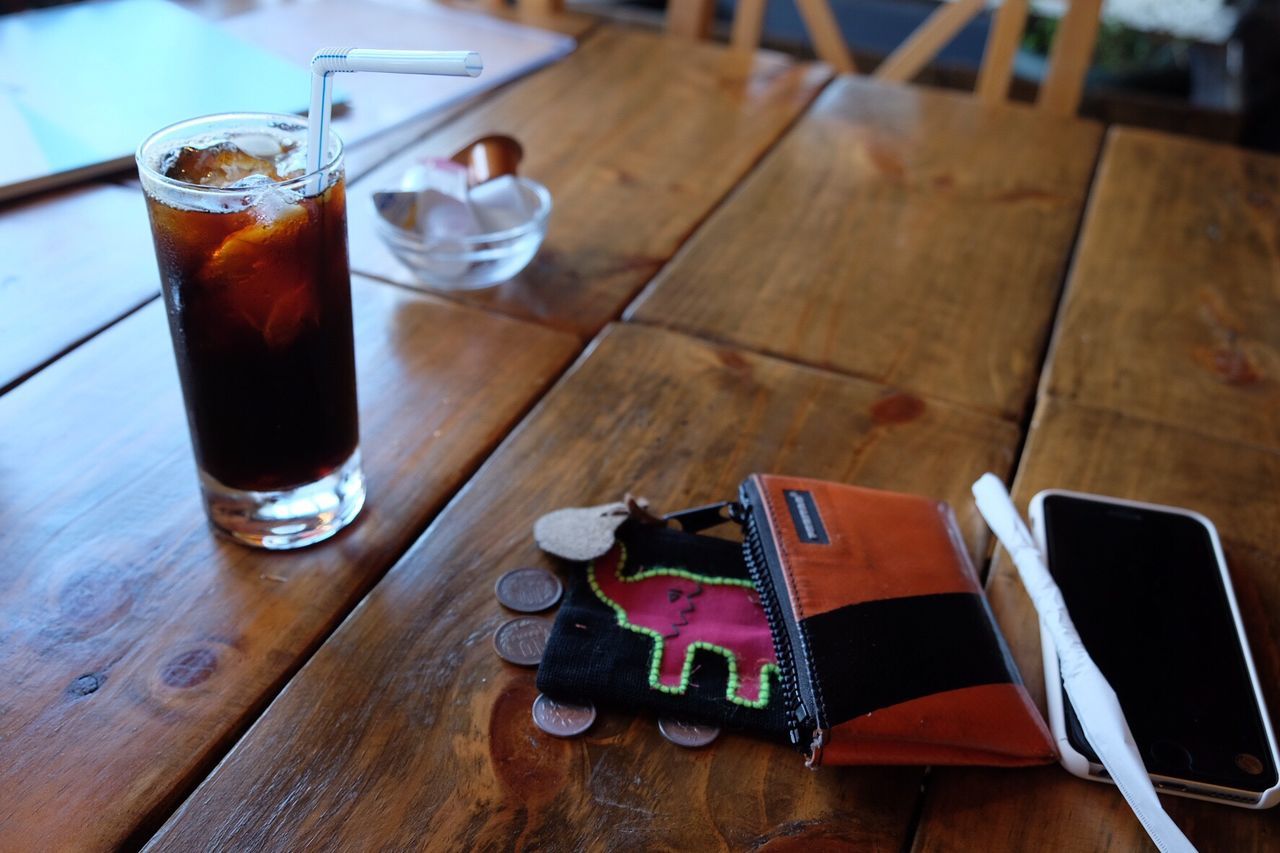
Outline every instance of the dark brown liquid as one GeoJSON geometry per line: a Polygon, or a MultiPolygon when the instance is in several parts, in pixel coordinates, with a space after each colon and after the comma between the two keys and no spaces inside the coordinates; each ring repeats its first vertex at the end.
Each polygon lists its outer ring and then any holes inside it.
{"type": "Polygon", "coordinates": [[[280,490],[312,482],[332,473],[354,452],[358,439],[349,273],[347,256],[344,187],[340,181],[320,196],[287,206],[273,221],[263,223],[253,211],[217,213],[177,209],[147,197],[167,309],[197,462],[203,471],[228,487],[249,490],[280,490]]]}

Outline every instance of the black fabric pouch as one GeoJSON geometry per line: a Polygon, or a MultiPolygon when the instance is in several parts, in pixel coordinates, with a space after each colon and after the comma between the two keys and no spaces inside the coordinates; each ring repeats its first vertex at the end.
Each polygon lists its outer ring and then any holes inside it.
{"type": "Polygon", "coordinates": [[[743,729],[777,740],[786,740],[789,728],[781,697],[771,635],[756,590],[745,567],[741,543],[628,521],[618,531],[618,542],[610,552],[572,575],[538,673],[537,688],[560,702],[587,702],[633,712],[639,707],[683,721],[743,729]]]}

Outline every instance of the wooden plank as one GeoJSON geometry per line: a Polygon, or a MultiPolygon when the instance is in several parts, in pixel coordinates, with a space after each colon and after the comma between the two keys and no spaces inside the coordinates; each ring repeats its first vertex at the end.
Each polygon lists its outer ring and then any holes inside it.
{"type": "MultiPolygon", "coordinates": [[[[0,255],[5,266],[0,272],[0,393],[54,358],[159,295],[159,282],[146,209],[136,175],[118,184],[98,183],[0,206],[0,255]]],[[[487,92],[465,102],[391,129],[346,150],[346,169],[350,182],[494,93],[487,92]]]]}
{"type": "Polygon", "coordinates": [[[1116,128],[1108,139],[1069,283],[1047,373],[1047,393],[1226,438],[1280,449],[1280,231],[1280,157],[1140,130],[1116,128]]]}
{"type": "MultiPolygon", "coordinates": [[[[546,18],[565,12],[565,5],[564,0],[517,0],[516,8],[527,10],[530,14],[546,18]]],[[[498,7],[498,3],[494,2],[493,6],[498,7]]]]}
{"type": "MultiPolygon", "coordinates": [[[[590,15],[563,11],[563,2],[544,0],[540,3],[518,3],[508,6],[501,0],[429,0],[441,5],[480,12],[495,17],[578,37],[582,36],[595,27],[597,19],[590,15]],[[552,12],[545,11],[550,4],[562,7],[552,12]]],[[[172,0],[172,1],[212,20],[221,19],[262,7],[268,0],[172,0]]],[[[285,5],[308,2],[308,0],[270,0],[271,5],[285,5]]],[[[404,6],[409,0],[393,0],[404,6]]]]}
{"type": "MultiPolygon", "coordinates": [[[[480,101],[492,96],[495,90],[486,90],[459,103],[436,110],[383,130],[346,147],[346,170],[348,183],[424,136],[433,129],[457,117],[480,101]]],[[[599,22],[591,16],[575,13],[549,12],[544,8],[531,8],[529,2],[507,7],[502,0],[431,0],[438,4],[560,33],[580,39],[586,36],[599,22]]],[[[370,116],[376,117],[379,110],[397,111],[395,102],[383,98],[378,104],[358,103],[351,106],[339,105],[335,110],[334,129],[347,140],[370,126],[370,116]]],[[[211,20],[220,21],[263,8],[265,0],[173,0],[179,4],[211,20]]],[[[378,4],[405,8],[412,13],[414,5],[420,5],[426,0],[375,0],[378,4]]],[[[287,6],[304,5],[308,0],[276,0],[270,5],[287,6]]],[[[276,45],[275,50],[283,50],[283,45],[276,45]]]]}
{"type": "Polygon", "coordinates": [[[140,193],[108,184],[93,184],[81,188],[44,195],[0,208],[0,345],[0,391],[159,294],[159,282],[145,206],[140,193]]]}
{"type": "Polygon", "coordinates": [[[750,471],[777,471],[927,493],[954,501],[971,548],[984,548],[983,528],[966,490],[976,471],[1009,471],[1018,434],[1015,426],[964,409],[911,397],[862,381],[717,346],[662,330],[626,324],[611,326],[591,352],[538,406],[417,544],[325,645],[156,839],[153,851],[210,845],[226,849],[411,848],[439,838],[473,849],[805,849],[902,849],[922,774],[915,768],[826,768],[815,774],[787,747],[728,733],[707,750],[681,750],[662,740],[651,717],[604,710],[592,731],[580,739],[560,740],[542,735],[529,720],[535,675],[500,663],[489,646],[489,635],[506,617],[492,596],[495,577],[516,565],[556,565],[536,550],[529,528],[536,517],[552,508],[613,500],[629,489],[675,509],[733,496],[738,482],[750,471]]]}
{"type": "Polygon", "coordinates": [[[1101,0],[1071,0],[1066,12],[1060,20],[1050,51],[1048,70],[1037,99],[1037,105],[1051,114],[1066,116],[1075,115],[1084,91],[1085,78],[1092,61],[1100,19],[1101,0]]]}
{"type": "MultiPolygon", "coordinates": [[[[592,15],[564,10],[564,0],[543,0],[542,5],[517,2],[513,5],[506,5],[504,0],[484,0],[483,11],[491,16],[565,34],[581,39],[600,24],[599,19],[592,15]]],[[[475,8],[475,0],[434,0],[458,8],[475,8]]]]}
{"type": "Polygon", "coordinates": [[[966,96],[843,77],[827,88],[816,104],[644,294],[627,315],[1017,417],[1031,394],[1101,134],[1096,124],[1048,117],[1021,106],[987,110],[966,96]]]}
{"type": "MultiPolygon", "coordinates": [[[[1280,707],[1280,532],[1275,522],[1275,484],[1280,481],[1280,452],[1246,447],[1145,420],[1050,400],[1040,405],[1019,469],[1014,496],[1022,509],[1039,489],[1058,487],[1189,507],[1207,514],[1219,528],[1246,629],[1269,708],[1280,707]]],[[[1114,787],[1075,778],[1057,766],[1017,772],[935,768],[926,789],[926,804],[915,846],[915,851],[986,850],[1102,850],[1125,851],[1154,849],[1114,787]]],[[[1267,816],[1213,803],[1164,796],[1165,807],[1200,850],[1259,850],[1275,848],[1276,822],[1267,816]]],[[[1029,687],[1043,707],[1043,683],[1037,618],[1011,566],[1000,550],[988,586],[991,602],[1029,687]]]]}
{"type": "Polygon", "coordinates": [[[360,272],[407,284],[414,280],[376,236],[371,193],[397,184],[405,169],[422,156],[446,156],[488,133],[506,133],[521,140],[526,154],[520,172],[548,186],[555,201],[547,240],[531,267],[511,282],[481,292],[448,294],[452,298],[590,336],[618,313],[807,104],[827,77],[826,70],[766,53],[746,58],[718,45],[685,42],[639,31],[605,26],[568,59],[509,88],[353,185],[350,217],[352,266],[360,272]]]}
{"type": "MultiPolygon", "coordinates": [[[[345,155],[347,180],[350,184],[434,131],[472,110],[479,104],[518,84],[522,78],[517,78],[492,89],[488,89],[463,101],[385,130],[356,144],[347,146],[345,155]]],[[[561,33],[582,41],[601,23],[597,18],[583,14],[563,12],[553,13],[528,8],[527,4],[512,6],[501,5],[502,0],[485,0],[484,6],[467,0],[431,0],[451,7],[478,12],[504,20],[561,33]]],[[[339,134],[343,132],[340,117],[337,123],[339,134]]]]}
{"type": "Polygon", "coordinates": [[[454,105],[387,130],[357,144],[348,147],[344,155],[348,186],[435,130],[464,114],[505,87],[495,90],[487,91],[454,105]]]}
{"type": "Polygon", "coordinates": [[[1003,0],[993,17],[991,26],[975,86],[975,93],[979,100],[989,105],[1005,102],[1013,76],[1014,61],[1022,40],[1028,14],[1028,0],[1003,0]]]}
{"type": "Polygon", "coordinates": [[[360,520],[330,544],[290,554],[266,554],[215,538],[204,522],[162,304],[147,306],[0,399],[0,659],[7,683],[0,709],[0,845],[29,850],[104,849],[141,842],[216,761],[282,684],[424,527],[429,519],[570,359],[578,344],[567,335],[363,281],[355,287],[362,446],[371,497],[360,520]]]}
{"type": "Polygon", "coordinates": [[[938,7],[900,46],[890,53],[876,69],[873,76],[888,82],[909,82],[919,74],[954,37],[958,32],[985,8],[986,0],[954,0],[938,7]]]}

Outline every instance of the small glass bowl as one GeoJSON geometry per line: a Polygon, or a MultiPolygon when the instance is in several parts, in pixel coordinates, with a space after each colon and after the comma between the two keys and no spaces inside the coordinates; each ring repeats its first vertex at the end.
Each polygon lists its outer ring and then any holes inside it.
{"type": "Polygon", "coordinates": [[[543,242],[552,205],[551,196],[544,186],[525,178],[516,178],[517,182],[535,205],[535,211],[527,222],[506,230],[458,237],[426,240],[419,233],[397,227],[379,216],[375,216],[377,232],[396,257],[410,269],[418,280],[434,288],[448,290],[478,289],[507,281],[522,271],[532,260],[543,242]]]}

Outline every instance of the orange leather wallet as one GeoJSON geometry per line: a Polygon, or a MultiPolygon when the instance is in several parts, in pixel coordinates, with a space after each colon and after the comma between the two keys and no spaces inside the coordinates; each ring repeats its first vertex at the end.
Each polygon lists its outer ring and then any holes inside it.
{"type": "Polygon", "coordinates": [[[1051,736],[1026,691],[986,602],[949,505],[927,498],[793,477],[753,475],[740,486],[740,504],[731,510],[744,529],[747,568],[759,592],[773,636],[791,741],[806,753],[808,764],[965,764],[1013,766],[1049,763],[1056,757],[1051,736]]]}

